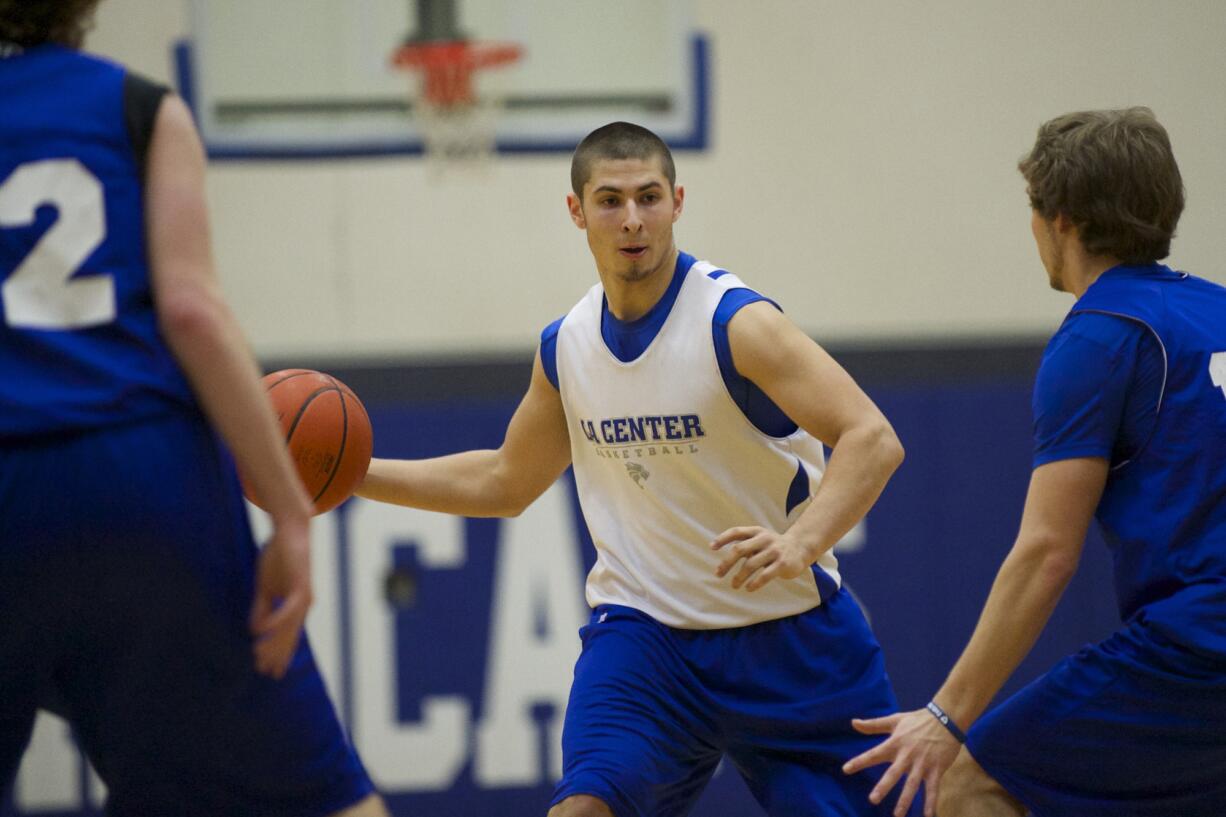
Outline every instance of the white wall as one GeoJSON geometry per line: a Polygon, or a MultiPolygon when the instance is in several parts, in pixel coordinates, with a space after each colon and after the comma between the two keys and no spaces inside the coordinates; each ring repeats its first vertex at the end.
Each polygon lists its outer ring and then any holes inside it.
{"type": "MultiPolygon", "coordinates": [[[[730,268],[781,304],[806,329],[826,342],[1048,333],[1068,307],[1068,297],[1048,291],[1028,231],[1029,210],[1015,165],[1043,119],[1074,109],[1147,104],[1169,129],[1188,189],[1188,207],[1169,263],[1226,283],[1226,164],[1219,156],[1226,128],[1225,1],[1212,0],[941,0],[927,3],[694,0],[695,24],[711,37],[713,60],[713,147],[706,154],[678,154],[679,181],[687,186],[687,210],[677,228],[679,246],[730,268]]],[[[258,351],[266,356],[410,355],[531,348],[540,328],[566,310],[596,278],[584,239],[566,217],[567,156],[503,158],[483,173],[435,176],[413,158],[316,163],[219,163],[209,171],[215,244],[226,288],[258,351]]],[[[106,0],[90,47],[168,80],[169,43],[186,31],[186,9],[168,0],[106,0]]],[[[620,44],[611,54],[633,56],[620,44]]]]}

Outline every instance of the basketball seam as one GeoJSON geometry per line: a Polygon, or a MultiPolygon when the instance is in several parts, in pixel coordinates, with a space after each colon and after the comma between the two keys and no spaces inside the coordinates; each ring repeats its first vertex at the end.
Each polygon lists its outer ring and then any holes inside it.
{"type": "Polygon", "coordinates": [[[269,391],[282,383],[294,378],[311,374],[314,372],[307,370],[303,370],[286,376],[271,383],[267,384],[266,391],[269,391]]]}
{"type": "Polygon", "coordinates": [[[318,502],[330,486],[341,464],[345,450],[347,440],[348,424],[346,403],[344,391],[339,386],[335,380],[329,376],[324,375],[333,386],[339,395],[342,414],[342,437],[335,461],[327,479],[312,502],[318,502]]]}
{"type": "Polygon", "coordinates": [[[314,399],[324,392],[334,390],[334,387],[328,386],[324,386],[307,396],[300,406],[298,411],[289,427],[287,431],[285,440],[287,445],[290,443],[297,426],[306,410],[314,399]]]}

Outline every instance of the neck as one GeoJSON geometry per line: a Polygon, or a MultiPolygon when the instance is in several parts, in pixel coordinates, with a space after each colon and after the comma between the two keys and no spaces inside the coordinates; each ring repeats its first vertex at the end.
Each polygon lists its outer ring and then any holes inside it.
{"type": "Polygon", "coordinates": [[[1107,256],[1092,256],[1081,252],[1066,260],[1065,275],[1066,290],[1078,298],[1106,271],[1120,264],[1120,260],[1107,256]]]}
{"type": "Polygon", "coordinates": [[[629,279],[622,275],[602,269],[598,270],[610,312],[620,321],[633,321],[645,315],[662,297],[670,284],[675,269],[679,252],[674,245],[663,257],[659,265],[641,277],[629,279]]]}

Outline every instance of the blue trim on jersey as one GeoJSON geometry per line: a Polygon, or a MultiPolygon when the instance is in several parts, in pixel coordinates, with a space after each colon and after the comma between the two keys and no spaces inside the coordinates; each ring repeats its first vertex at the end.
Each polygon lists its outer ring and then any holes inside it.
{"type": "Polygon", "coordinates": [[[1157,423],[1165,396],[1169,371],[1169,357],[1161,337],[1149,323],[1125,314],[1107,311],[1088,310],[1075,314],[1110,316],[1132,322],[1141,326],[1153,342],[1148,344],[1142,342],[1136,353],[1137,358],[1133,375],[1132,390],[1128,395],[1125,407],[1125,426],[1121,430],[1121,439],[1129,446],[1122,450],[1117,446],[1116,455],[1112,462],[1112,471],[1127,465],[1143,453],[1157,429],[1157,423]],[[1147,428],[1141,426],[1148,420],[1147,428]]]}
{"type": "Polygon", "coordinates": [[[559,382],[557,368],[557,338],[564,317],[556,320],[547,326],[541,333],[540,354],[544,374],[555,389],[559,389],[559,382]]]}
{"type": "Polygon", "coordinates": [[[802,462],[797,458],[798,465],[797,471],[789,487],[785,505],[785,514],[790,514],[793,509],[810,497],[810,480],[802,462]]]}
{"type": "Polygon", "coordinates": [[[834,597],[839,590],[839,586],[831,576],[823,569],[814,563],[810,568],[814,576],[820,598],[825,602],[834,597]]]}
{"type": "Polygon", "coordinates": [[[774,437],[786,437],[796,432],[799,427],[758,386],[738,373],[733,362],[728,335],[728,325],[732,317],[743,307],[758,301],[766,301],[782,311],[777,303],[748,288],[735,288],[725,293],[715,311],[712,323],[712,335],[719,368],[730,397],[750,422],[762,433],[774,437]]]}
{"type": "Polygon", "coordinates": [[[697,259],[683,252],[678,255],[670,285],[659,300],[641,317],[632,321],[621,321],[608,310],[607,297],[602,297],[601,318],[601,332],[605,345],[614,356],[623,363],[629,363],[641,356],[658,334],[671,311],[687,273],[697,259]]]}
{"type": "Polygon", "coordinates": [[[717,269],[708,274],[708,277],[712,279],[712,280],[716,280],[723,276],[729,273],[725,270],[721,269],[717,269]]]}

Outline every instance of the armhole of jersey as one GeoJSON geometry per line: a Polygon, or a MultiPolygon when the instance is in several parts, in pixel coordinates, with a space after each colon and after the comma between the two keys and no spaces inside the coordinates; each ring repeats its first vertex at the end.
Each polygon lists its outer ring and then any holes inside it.
{"type": "Polygon", "coordinates": [[[1133,323],[1143,327],[1156,342],[1162,355],[1163,377],[1155,409],[1154,422],[1149,434],[1128,459],[1112,466],[1110,470],[1115,471],[1124,468],[1143,454],[1156,431],[1165,395],[1165,391],[1169,374],[1169,359],[1165,345],[1160,336],[1150,324],[1140,318],[1122,313],[1098,309],[1076,310],[1076,314],[1092,313],[1116,317],[1133,323]]]}
{"type": "Polygon", "coordinates": [[[551,384],[560,391],[557,368],[557,337],[564,318],[559,318],[547,326],[541,333],[540,354],[543,371],[551,384]]]}
{"type": "Polygon", "coordinates": [[[789,436],[797,431],[798,425],[790,418],[755,384],[737,372],[733,361],[728,333],[728,325],[732,317],[742,308],[752,303],[764,301],[782,311],[777,303],[751,289],[739,287],[725,292],[716,308],[712,322],[712,336],[720,373],[730,397],[753,426],[767,436],[781,438],[789,436]]]}
{"type": "Polygon", "coordinates": [[[123,87],[125,124],[133,148],[134,158],[143,189],[147,174],[148,152],[157,116],[162,100],[170,92],[167,87],[129,71],[125,73],[123,87]]]}

